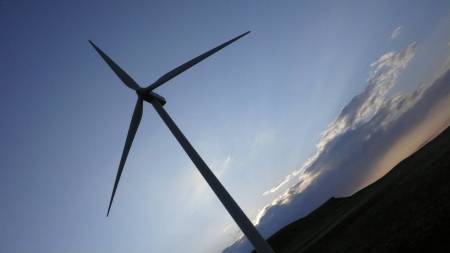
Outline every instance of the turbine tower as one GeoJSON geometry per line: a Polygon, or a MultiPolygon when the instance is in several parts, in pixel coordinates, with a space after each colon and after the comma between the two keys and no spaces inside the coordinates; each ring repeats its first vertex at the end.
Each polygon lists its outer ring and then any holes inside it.
{"type": "Polygon", "coordinates": [[[136,92],[137,96],[137,101],[134,110],[118,169],[111,196],[107,213],[108,216],[126,160],[142,117],[143,105],[144,101],[151,103],[154,108],[192,161],[213,191],[242,231],[253,245],[256,251],[260,253],[275,253],[231,196],[190,143],[163,107],[166,102],[165,98],[157,94],[153,90],[215,53],[249,33],[248,31],[206,52],[175,68],[162,76],[146,88],[139,86],[135,80],[122,69],[107,55],[91,41],[89,42],[103,59],[123,82],[127,86],[136,92]]]}

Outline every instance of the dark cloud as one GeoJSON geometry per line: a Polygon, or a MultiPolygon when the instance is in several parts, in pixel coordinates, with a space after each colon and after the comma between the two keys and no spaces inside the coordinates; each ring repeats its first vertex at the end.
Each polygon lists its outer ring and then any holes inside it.
{"type": "MultiPolygon", "coordinates": [[[[276,199],[272,204],[264,208],[257,221],[259,230],[266,238],[286,225],[306,215],[331,197],[348,195],[363,187],[372,180],[377,171],[378,164],[398,141],[414,131],[417,126],[423,123],[440,102],[449,101],[450,93],[450,70],[431,84],[419,86],[416,90],[410,93],[387,98],[387,93],[394,85],[400,73],[414,56],[416,44],[412,43],[403,51],[396,53],[392,52],[384,55],[372,65],[373,69],[370,75],[366,89],[360,94],[356,96],[345,106],[336,120],[324,132],[320,141],[317,146],[317,151],[305,164],[300,170],[293,173],[293,175],[300,175],[299,181],[276,199]]],[[[231,246],[224,250],[223,253],[236,252],[249,252],[252,248],[245,238],[241,238],[231,246]]],[[[450,121],[450,115],[446,114],[441,117],[443,125],[448,125],[450,121]]]]}

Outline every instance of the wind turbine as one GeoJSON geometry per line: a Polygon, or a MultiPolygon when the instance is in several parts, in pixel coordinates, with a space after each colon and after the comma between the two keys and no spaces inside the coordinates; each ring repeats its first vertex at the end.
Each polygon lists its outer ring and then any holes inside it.
{"type": "Polygon", "coordinates": [[[137,101],[134,110],[117,173],[107,213],[108,216],[126,160],[142,117],[143,105],[144,101],[151,103],[157,112],[199,171],[216,195],[242,231],[253,245],[257,252],[262,253],[275,253],[272,249],[260,234],[242,210],[213,173],[208,166],[193,147],[163,107],[166,102],[165,98],[152,91],[193,66],[208,57],[248,34],[250,30],[206,52],[175,68],[162,76],[146,88],[139,86],[135,80],[122,69],[107,55],[90,40],[89,42],[103,59],[123,82],[127,86],[136,92],[137,96],[137,101]]]}

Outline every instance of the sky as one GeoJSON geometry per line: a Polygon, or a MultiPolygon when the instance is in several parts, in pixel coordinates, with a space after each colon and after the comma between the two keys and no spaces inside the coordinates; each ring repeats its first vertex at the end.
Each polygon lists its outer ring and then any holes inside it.
{"type": "Polygon", "coordinates": [[[444,1],[338,1],[189,1],[20,1],[0,1],[0,25],[2,29],[0,44],[0,228],[0,251],[13,253],[40,252],[137,252],[249,252],[251,247],[151,106],[145,104],[143,118],[126,164],[110,215],[105,217],[108,203],[136,97],[115,75],[88,44],[91,39],[115,60],[144,87],[170,69],[235,36],[249,30],[250,34],[157,89],[167,100],[165,108],[265,238],[290,222],[306,215],[332,196],[348,196],[384,175],[392,167],[436,135],[450,124],[450,2],[444,1]]]}

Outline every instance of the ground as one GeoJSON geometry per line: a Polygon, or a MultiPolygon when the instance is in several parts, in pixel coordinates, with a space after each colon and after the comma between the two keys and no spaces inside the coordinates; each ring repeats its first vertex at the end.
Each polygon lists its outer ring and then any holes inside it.
{"type": "Polygon", "coordinates": [[[272,236],[269,241],[276,253],[357,252],[450,252],[450,127],[437,137],[408,158],[404,160],[383,177],[369,186],[346,198],[332,198],[307,216],[287,226],[272,236]]]}

